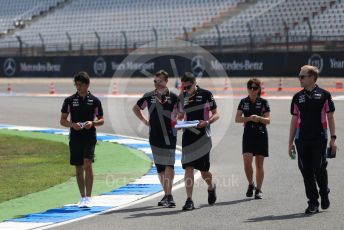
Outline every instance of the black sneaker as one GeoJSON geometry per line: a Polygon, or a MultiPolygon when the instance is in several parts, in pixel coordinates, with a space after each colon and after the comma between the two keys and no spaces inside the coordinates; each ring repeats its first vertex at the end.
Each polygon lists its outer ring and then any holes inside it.
{"type": "Polygon", "coordinates": [[[166,203],[166,207],[172,208],[176,207],[176,204],[175,203],[172,195],[167,195],[166,203]]]}
{"type": "Polygon", "coordinates": [[[216,183],[215,185],[214,183],[213,190],[208,190],[208,203],[209,205],[213,205],[216,201],[217,197],[216,192],[216,183]]]}
{"type": "Polygon", "coordinates": [[[260,189],[256,189],[255,192],[254,200],[255,199],[262,199],[263,198],[262,195],[262,191],[260,189]]]}
{"type": "Polygon", "coordinates": [[[249,185],[246,193],[246,197],[252,197],[253,196],[253,192],[255,188],[254,183],[249,185]]]}
{"type": "Polygon", "coordinates": [[[329,208],[330,204],[329,198],[328,194],[330,191],[328,188],[328,192],[326,195],[322,196],[321,197],[321,208],[324,210],[329,208]]]}
{"type": "Polygon", "coordinates": [[[194,204],[191,198],[188,198],[185,203],[185,204],[182,209],[184,211],[190,211],[194,209],[194,204]]]}
{"type": "Polygon", "coordinates": [[[167,197],[165,194],[161,201],[158,202],[158,206],[166,206],[167,204],[167,197]]]}
{"type": "Polygon", "coordinates": [[[309,204],[306,210],[305,209],[305,214],[314,214],[319,212],[318,205],[317,205],[310,203],[309,204]]]}

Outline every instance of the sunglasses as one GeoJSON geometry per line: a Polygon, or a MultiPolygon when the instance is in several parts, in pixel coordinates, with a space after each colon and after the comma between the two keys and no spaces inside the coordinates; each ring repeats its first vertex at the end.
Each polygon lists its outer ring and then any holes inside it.
{"type": "Polygon", "coordinates": [[[163,82],[162,80],[154,80],[152,81],[156,84],[159,84],[163,82]]]}
{"type": "Polygon", "coordinates": [[[256,86],[251,86],[247,88],[255,91],[256,91],[260,88],[256,86]]]}
{"type": "Polygon", "coordinates": [[[299,78],[301,80],[302,80],[306,77],[308,77],[304,75],[300,75],[299,78]]]}

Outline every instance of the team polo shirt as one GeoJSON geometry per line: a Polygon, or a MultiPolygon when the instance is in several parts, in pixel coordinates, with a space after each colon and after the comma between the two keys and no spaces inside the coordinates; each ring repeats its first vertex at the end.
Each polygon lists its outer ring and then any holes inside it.
{"type": "MultiPolygon", "coordinates": [[[[246,97],[241,100],[237,109],[242,111],[244,115],[244,117],[249,117],[253,115],[263,116],[265,113],[270,112],[270,107],[267,100],[260,97],[256,98],[255,102],[251,101],[250,97],[246,97]]],[[[261,122],[257,123],[250,121],[245,123],[244,122],[245,129],[256,128],[262,127],[266,127],[266,125],[262,123],[261,122]]]]}
{"type": "Polygon", "coordinates": [[[291,105],[291,114],[297,116],[296,131],[295,139],[310,140],[327,139],[327,131],[328,127],[327,120],[327,113],[335,111],[335,107],[330,93],[316,85],[316,87],[310,92],[304,89],[294,95],[291,105]]]}
{"type": "Polygon", "coordinates": [[[147,108],[149,112],[149,116],[150,130],[149,135],[150,143],[158,147],[168,147],[175,148],[176,131],[174,127],[176,123],[178,110],[177,111],[178,99],[177,95],[172,92],[168,91],[168,93],[161,95],[155,90],[142,95],[144,96],[138,100],[136,104],[143,110],[147,108]]]}
{"type": "MultiPolygon", "coordinates": [[[[94,121],[96,117],[99,118],[103,117],[103,111],[101,101],[96,97],[89,92],[88,92],[85,98],[81,97],[78,93],[73,94],[65,99],[62,108],[60,112],[70,114],[72,122],[77,123],[79,122],[94,121]]],[[[70,127],[70,138],[76,139],[89,140],[96,140],[96,129],[93,125],[89,130],[84,129],[77,131],[70,127]]]]}
{"type": "MultiPolygon", "coordinates": [[[[217,105],[211,92],[205,89],[203,89],[197,86],[196,91],[193,95],[189,96],[184,93],[180,98],[181,107],[180,111],[185,112],[185,120],[189,121],[196,120],[201,120],[208,121],[210,116],[210,111],[216,109],[217,105]]],[[[184,137],[191,136],[196,136],[201,137],[206,133],[210,136],[210,127],[206,126],[205,128],[195,128],[200,132],[194,132],[193,129],[185,129],[183,135],[184,137]]]]}

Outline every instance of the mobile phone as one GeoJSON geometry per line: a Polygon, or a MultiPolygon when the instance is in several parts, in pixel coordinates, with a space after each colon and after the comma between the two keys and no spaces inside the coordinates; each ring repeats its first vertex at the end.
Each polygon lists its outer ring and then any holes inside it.
{"type": "Polygon", "coordinates": [[[87,122],[79,122],[79,123],[81,127],[82,130],[85,126],[87,122]]]}
{"type": "Polygon", "coordinates": [[[336,151],[332,152],[332,147],[328,147],[327,149],[327,153],[326,157],[329,158],[335,158],[336,156],[336,151]]]}

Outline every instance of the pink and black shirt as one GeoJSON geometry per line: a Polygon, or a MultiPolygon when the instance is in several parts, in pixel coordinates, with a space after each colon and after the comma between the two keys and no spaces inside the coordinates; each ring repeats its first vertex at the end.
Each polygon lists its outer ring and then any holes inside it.
{"type": "Polygon", "coordinates": [[[178,99],[177,95],[172,92],[168,91],[167,95],[162,95],[158,94],[156,90],[146,93],[138,100],[136,104],[143,110],[147,108],[149,113],[149,119],[150,129],[149,136],[150,144],[157,147],[166,148],[175,148],[176,142],[176,137],[177,133],[174,127],[176,123],[178,111],[178,99]]]}
{"type": "Polygon", "coordinates": [[[334,112],[335,108],[331,95],[329,92],[321,88],[316,85],[316,87],[312,91],[308,91],[304,89],[294,95],[291,105],[291,114],[297,116],[296,129],[296,134],[295,139],[307,140],[311,140],[328,139],[327,134],[328,125],[327,122],[327,113],[334,112]]]}
{"type": "MultiPolygon", "coordinates": [[[[70,114],[72,122],[76,123],[80,122],[93,121],[97,118],[103,117],[103,111],[101,103],[99,99],[89,92],[88,92],[85,98],[81,97],[78,93],[73,94],[65,99],[62,107],[61,112],[62,113],[70,114]]],[[[77,131],[72,128],[70,130],[70,138],[80,139],[85,140],[96,140],[96,129],[94,126],[88,130],[84,129],[77,131]]]]}
{"type": "MultiPolygon", "coordinates": [[[[270,112],[270,108],[269,104],[267,100],[260,97],[256,97],[258,98],[253,102],[249,97],[244,97],[240,102],[237,110],[239,110],[243,112],[244,117],[249,117],[252,115],[264,116],[264,114],[270,112]]],[[[261,123],[255,123],[251,121],[250,122],[244,123],[244,125],[245,129],[258,128],[262,128],[266,129],[266,125],[260,122],[261,123]]]]}
{"type": "MultiPolygon", "coordinates": [[[[180,111],[185,113],[185,120],[190,121],[197,120],[201,120],[208,121],[211,115],[211,111],[217,108],[217,105],[213,95],[211,92],[198,86],[197,85],[197,89],[194,95],[189,96],[184,93],[180,96],[180,111]]],[[[185,129],[183,136],[183,144],[186,140],[188,142],[192,142],[196,140],[201,138],[205,134],[210,138],[210,127],[209,125],[204,128],[193,128],[199,130],[196,132],[192,129],[185,129]]]]}

